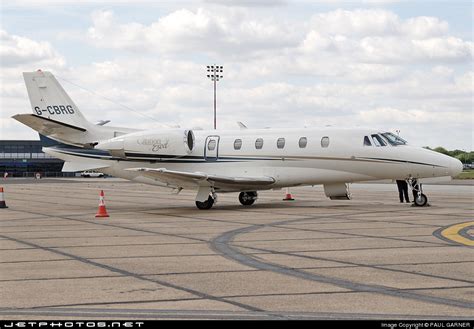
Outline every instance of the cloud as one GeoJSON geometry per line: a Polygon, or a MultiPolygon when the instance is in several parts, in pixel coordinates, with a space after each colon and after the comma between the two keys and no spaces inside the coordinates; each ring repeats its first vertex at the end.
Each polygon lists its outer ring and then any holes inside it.
{"type": "Polygon", "coordinates": [[[227,7],[225,13],[199,8],[194,10],[180,9],[172,12],[147,25],[135,22],[120,23],[111,10],[95,11],[92,15],[92,24],[87,33],[87,40],[97,47],[129,51],[137,53],[149,53],[167,56],[205,55],[217,58],[261,58],[283,56],[302,63],[330,57],[334,63],[343,61],[364,63],[385,64],[415,63],[428,61],[467,62],[474,56],[474,43],[449,34],[449,24],[435,17],[421,16],[403,19],[391,11],[380,9],[335,10],[314,15],[306,22],[290,22],[269,17],[256,16],[252,11],[246,8],[235,9],[227,7]]]}
{"type": "Polygon", "coordinates": [[[4,30],[0,30],[0,56],[2,64],[2,67],[10,67],[15,65],[28,64],[38,64],[59,67],[65,64],[64,58],[57,53],[53,48],[50,43],[42,41],[38,42],[28,38],[10,34],[4,30]]]}
{"type": "Polygon", "coordinates": [[[261,50],[275,49],[284,47],[295,46],[296,42],[293,37],[294,32],[286,27],[276,23],[272,18],[249,19],[244,16],[241,10],[236,10],[225,16],[200,8],[194,11],[183,9],[177,10],[148,25],[144,25],[137,23],[131,23],[119,24],[112,11],[97,11],[92,14],[92,25],[88,30],[87,37],[95,46],[100,47],[133,51],[157,53],[161,54],[187,52],[210,54],[224,54],[228,55],[237,54],[249,55],[254,54],[261,50]]]}
{"type": "MultiPolygon", "coordinates": [[[[92,12],[90,26],[83,31],[76,31],[84,37],[77,42],[78,47],[100,53],[100,59],[88,62],[66,64],[62,55],[54,48],[53,43],[28,39],[30,44],[45,50],[13,61],[11,54],[2,69],[2,107],[7,113],[4,118],[16,113],[29,112],[29,106],[20,71],[36,69],[40,63],[47,64],[86,116],[92,121],[111,119],[113,125],[149,128],[178,124],[184,127],[212,127],[213,90],[211,81],[206,78],[205,64],[224,64],[224,79],[219,82],[217,91],[218,127],[228,129],[236,129],[235,121],[243,121],[250,127],[291,127],[336,125],[380,127],[385,130],[401,129],[404,136],[423,145],[455,147],[472,139],[472,83],[474,76],[469,66],[472,61],[473,43],[455,35],[447,22],[435,17],[422,16],[403,18],[390,11],[378,9],[334,10],[296,18],[289,15],[283,19],[267,14],[267,8],[222,6],[214,10],[190,7],[171,11],[147,23],[140,20],[128,20],[110,10],[100,10],[92,12]],[[438,132],[456,130],[455,139],[438,132]],[[84,86],[89,92],[76,86],[84,86]]],[[[25,49],[32,51],[32,47],[24,47],[7,33],[10,54],[20,53],[25,49]]],[[[11,136],[29,129],[2,124],[2,136],[11,136]]]]}
{"type": "Polygon", "coordinates": [[[0,139],[11,138],[36,138],[38,135],[29,129],[25,129],[23,125],[9,117],[15,114],[23,112],[29,112],[30,107],[22,76],[22,72],[41,68],[55,71],[62,70],[66,64],[64,57],[58,53],[50,43],[45,41],[38,41],[25,37],[11,34],[4,30],[0,30],[0,59],[2,67],[0,73],[0,139]]]}
{"type": "Polygon", "coordinates": [[[203,3],[215,4],[223,6],[236,7],[274,7],[279,6],[288,5],[288,1],[284,0],[204,0],[203,3]]]}
{"type": "Polygon", "coordinates": [[[442,61],[466,62],[472,59],[474,52],[474,43],[449,35],[449,24],[435,17],[420,16],[403,20],[394,13],[380,9],[360,9],[351,11],[338,9],[334,11],[314,15],[311,20],[310,28],[300,46],[301,51],[307,56],[317,56],[329,54],[343,58],[350,56],[354,60],[365,63],[397,64],[415,62],[442,61]]]}

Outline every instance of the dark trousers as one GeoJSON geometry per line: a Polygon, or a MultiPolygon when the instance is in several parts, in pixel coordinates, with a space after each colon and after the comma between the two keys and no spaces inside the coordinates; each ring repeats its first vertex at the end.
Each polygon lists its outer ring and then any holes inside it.
{"type": "Polygon", "coordinates": [[[399,193],[399,196],[400,202],[404,202],[404,198],[407,203],[411,201],[409,201],[408,192],[408,185],[406,181],[404,180],[396,180],[399,193]]]}

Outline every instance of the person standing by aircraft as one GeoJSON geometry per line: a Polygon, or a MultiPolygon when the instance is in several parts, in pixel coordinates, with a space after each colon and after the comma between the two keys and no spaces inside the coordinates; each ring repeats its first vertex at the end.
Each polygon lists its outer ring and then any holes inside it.
{"type": "Polygon", "coordinates": [[[407,204],[408,203],[410,202],[408,195],[408,183],[404,180],[396,180],[397,186],[398,187],[400,203],[404,203],[404,197],[407,204]]]}

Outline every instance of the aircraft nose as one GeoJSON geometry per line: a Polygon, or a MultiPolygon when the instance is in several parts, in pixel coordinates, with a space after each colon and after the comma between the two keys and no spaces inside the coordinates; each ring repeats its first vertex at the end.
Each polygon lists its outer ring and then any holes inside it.
{"type": "Polygon", "coordinates": [[[455,158],[451,158],[450,167],[450,174],[453,178],[454,177],[458,175],[462,172],[463,168],[462,162],[459,160],[455,158]]]}

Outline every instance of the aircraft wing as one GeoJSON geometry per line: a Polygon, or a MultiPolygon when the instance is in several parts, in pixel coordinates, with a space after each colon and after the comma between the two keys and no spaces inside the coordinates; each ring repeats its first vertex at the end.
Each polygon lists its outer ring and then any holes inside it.
{"type": "Polygon", "coordinates": [[[264,186],[273,184],[276,180],[274,178],[267,176],[261,176],[257,177],[253,176],[243,177],[235,177],[229,176],[208,174],[200,172],[186,172],[169,170],[164,168],[130,168],[125,170],[140,172],[143,176],[155,179],[167,184],[180,187],[187,186],[232,186],[236,188],[247,186],[264,186]]]}

